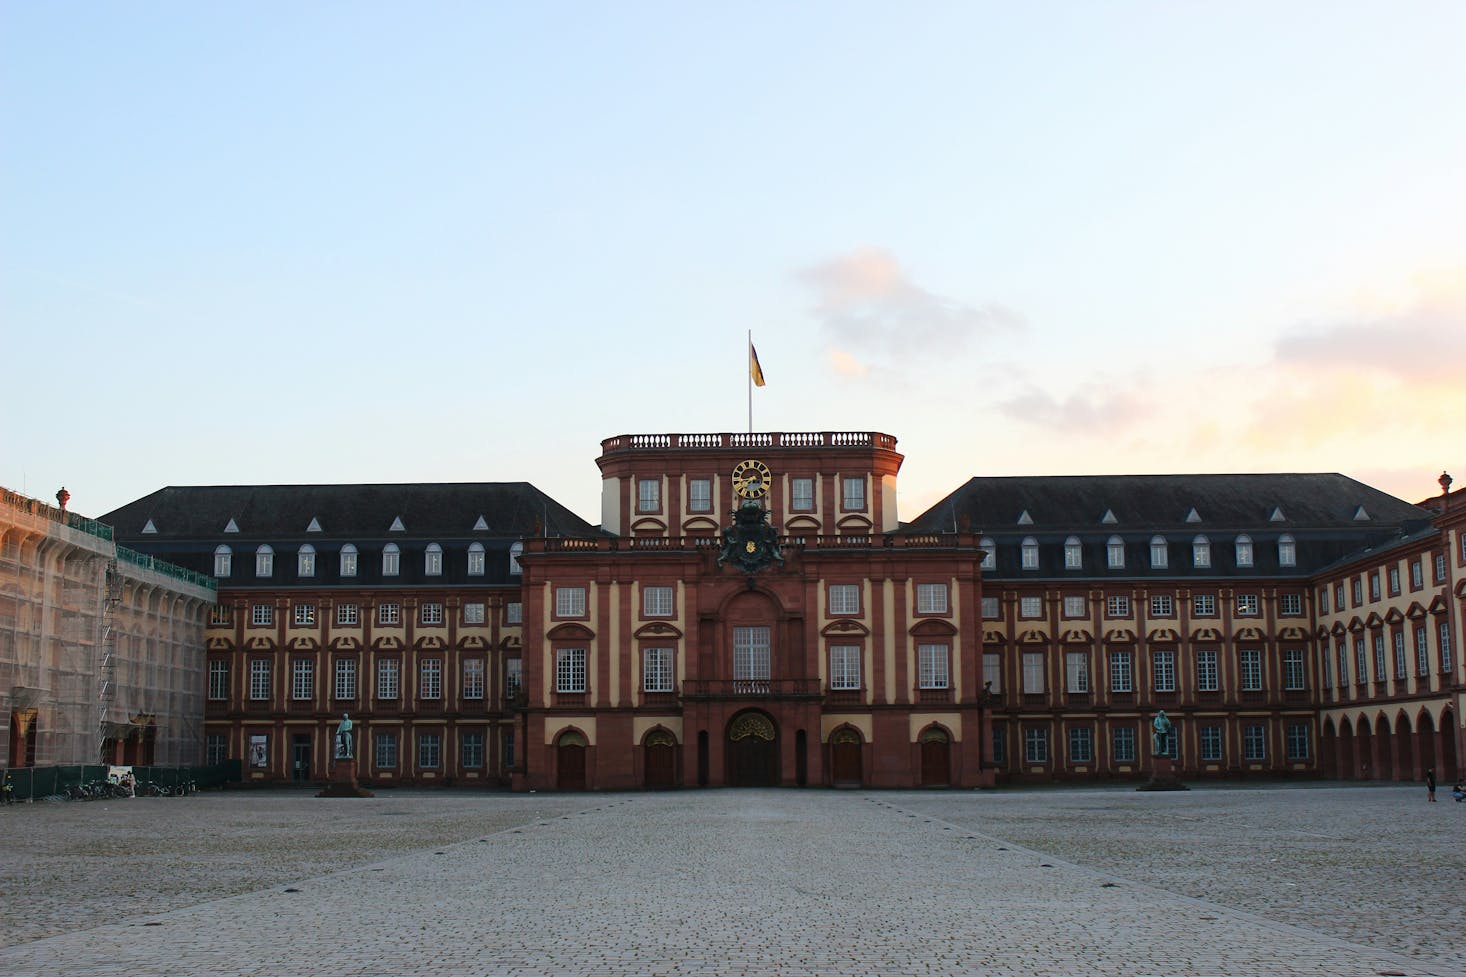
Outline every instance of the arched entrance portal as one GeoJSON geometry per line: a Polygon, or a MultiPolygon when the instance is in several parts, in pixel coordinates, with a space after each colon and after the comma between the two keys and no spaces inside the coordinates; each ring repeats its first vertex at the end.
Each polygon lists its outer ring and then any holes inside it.
{"type": "Polygon", "coordinates": [[[950,784],[950,763],[951,741],[946,731],[938,727],[932,726],[923,731],[919,737],[921,761],[921,786],[946,786],[950,784]]]}
{"type": "Polygon", "coordinates": [[[1441,733],[1440,768],[1438,772],[1442,780],[1453,782],[1461,775],[1459,759],[1456,746],[1456,717],[1449,707],[1442,711],[1440,726],[1441,733]]]}
{"type": "Polygon", "coordinates": [[[727,755],[728,759],[728,782],[730,786],[745,787],[778,786],[780,779],[777,730],[771,718],[760,712],[744,712],[735,717],[728,727],[727,755]]]}
{"type": "Polygon", "coordinates": [[[672,733],[664,729],[656,729],[647,734],[644,741],[644,784],[647,789],[667,789],[675,786],[674,763],[676,741],[672,733]]]}
{"type": "Polygon", "coordinates": [[[561,734],[557,740],[556,759],[557,788],[561,790],[584,790],[586,786],[586,738],[578,731],[570,730],[561,734]]]}
{"type": "Polygon", "coordinates": [[[834,731],[830,737],[832,784],[838,786],[861,786],[863,778],[862,749],[862,738],[859,732],[849,727],[843,727],[834,731]]]}

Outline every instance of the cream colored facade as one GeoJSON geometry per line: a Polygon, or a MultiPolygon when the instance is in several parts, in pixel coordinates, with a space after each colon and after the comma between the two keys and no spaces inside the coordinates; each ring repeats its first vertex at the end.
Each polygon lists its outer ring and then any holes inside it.
{"type": "Polygon", "coordinates": [[[0,493],[0,708],[6,720],[0,731],[0,755],[9,767],[108,762],[194,764],[202,761],[205,623],[216,594],[208,579],[114,545],[110,527],[3,489],[0,493]]]}

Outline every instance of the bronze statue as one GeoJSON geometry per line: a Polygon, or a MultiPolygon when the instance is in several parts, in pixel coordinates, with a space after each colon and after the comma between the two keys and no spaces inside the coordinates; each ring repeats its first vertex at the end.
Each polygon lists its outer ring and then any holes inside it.
{"type": "Polygon", "coordinates": [[[1162,708],[1157,714],[1153,721],[1153,754],[1158,756],[1169,755],[1168,747],[1168,739],[1174,728],[1173,725],[1162,708]]]}
{"type": "Polygon", "coordinates": [[[342,719],[336,730],[335,739],[335,758],[340,759],[351,759],[353,755],[351,730],[353,726],[348,713],[343,713],[342,719]]]}

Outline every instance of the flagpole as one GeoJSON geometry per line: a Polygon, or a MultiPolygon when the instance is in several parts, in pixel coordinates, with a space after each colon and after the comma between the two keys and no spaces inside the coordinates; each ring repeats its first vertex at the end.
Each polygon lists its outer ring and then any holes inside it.
{"type": "Polygon", "coordinates": [[[748,403],[748,433],[752,434],[753,430],[752,417],[752,393],[753,383],[752,358],[751,327],[747,335],[747,354],[746,358],[748,362],[746,371],[747,377],[748,403]]]}

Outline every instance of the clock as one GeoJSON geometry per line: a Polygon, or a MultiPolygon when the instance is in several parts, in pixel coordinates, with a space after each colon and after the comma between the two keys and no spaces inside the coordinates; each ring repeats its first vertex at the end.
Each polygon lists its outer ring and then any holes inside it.
{"type": "Polygon", "coordinates": [[[751,500],[763,497],[768,491],[771,481],[771,470],[761,461],[750,459],[739,463],[733,468],[731,477],[734,491],[740,497],[751,500]]]}

